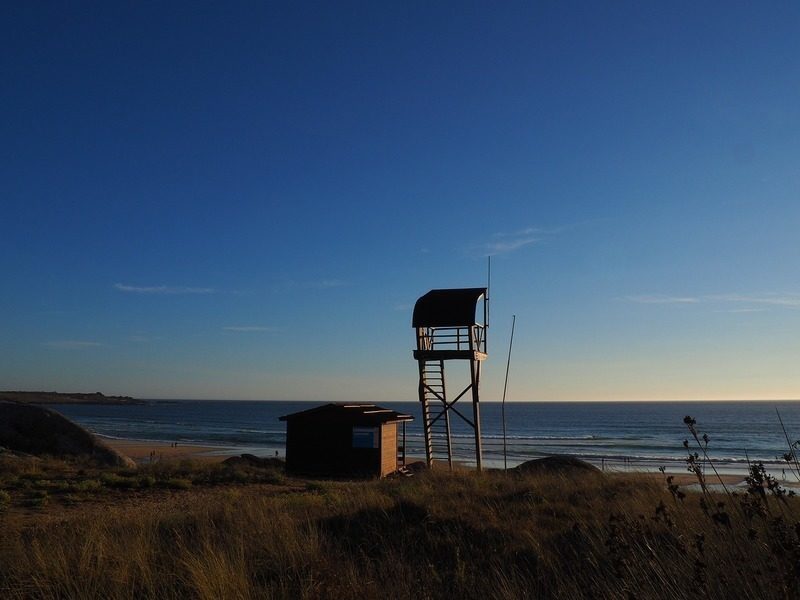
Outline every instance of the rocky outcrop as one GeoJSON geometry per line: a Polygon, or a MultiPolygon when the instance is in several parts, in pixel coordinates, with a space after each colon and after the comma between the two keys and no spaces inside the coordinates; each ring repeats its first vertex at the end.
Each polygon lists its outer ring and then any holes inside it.
{"type": "Polygon", "coordinates": [[[99,392],[89,393],[67,393],[36,391],[0,391],[0,400],[7,400],[35,404],[90,404],[113,405],[144,405],[145,401],[126,396],[107,396],[99,392]]]}
{"type": "Polygon", "coordinates": [[[10,450],[39,456],[47,455],[59,458],[76,457],[88,457],[104,465],[115,466],[136,467],[134,462],[96,438],[93,434],[55,411],[35,405],[10,401],[0,400],[0,445],[10,450]]]}

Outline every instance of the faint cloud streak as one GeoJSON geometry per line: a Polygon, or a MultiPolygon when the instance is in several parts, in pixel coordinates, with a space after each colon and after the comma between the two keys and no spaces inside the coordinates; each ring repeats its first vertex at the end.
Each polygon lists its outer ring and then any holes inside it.
{"type": "Polygon", "coordinates": [[[624,299],[630,302],[645,304],[662,304],[685,305],[690,304],[743,305],[751,305],[738,308],[722,309],[713,312],[740,313],[747,313],[764,312],[770,307],[779,307],[791,309],[800,309],[800,294],[792,293],[770,293],[758,294],[716,294],[696,296],[645,295],[626,296],[624,299]]]}
{"type": "Polygon", "coordinates": [[[775,306],[779,306],[791,308],[800,308],[800,294],[789,294],[767,293],[766,294],[750,295],[746,295],[732,294],[708,296],[709,300],[724,302],[741,303],[775,306]]]}
{"type": "Polygon", "coordinates": [[[44,342],[43,345],[50,348],[74,350],[90,348],[99,347],[106,345],[95,341],[73,340],[55,340],[44,342]]]}
{"type": "Polygon", "coordinates": [[[520,238],[486,243],[485,246],[486,256],[492,256],[512,252],[521,248],[541,241],[541,239],[537,237],[527,237],[525,238],[520,238]]]}
{"type": "Polygon", "coordinates": [[[119,283],[114,284],[115,289],[122,292],[138,294],[171,295],[190,294],[215,294],[217,290],[213,288],[201,287],[165,286],[135,286],[119,283]]]}
{"type": "Polygon", "coordinates": [[[276,332],[281,330],[275,327],[263,326],[228,326],[221,328],[225,331],[234,332],[276,332]]]}
{"type": "Polygon", "coordinates": [[[525,247],[543,242],[547,238],[560,232],[563,228],[550,230],[534,227],[527,227],[519,230],[508,232],[498,232],[492,235],[492,239],[480,245],[475,249],[483,256],[494,256],[511,253],[525,247]]]}
{"type": "Polygon", "coordinates": [[[646,304],[693,304],[701,302],[701,299],[696,297],[659,295],[639,295],[635,296],[627,296],[626,300],[637,303],[646,304]]]}

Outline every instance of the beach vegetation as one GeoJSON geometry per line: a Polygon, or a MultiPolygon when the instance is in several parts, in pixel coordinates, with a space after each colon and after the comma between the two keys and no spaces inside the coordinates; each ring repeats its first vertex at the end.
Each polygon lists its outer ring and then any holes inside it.
{"type": "MultiPolygon", "coordinates": [[[[796,525],[800,519],[800,500],[771,487],[759,467],[752,473],[752,488],[727,495],[709,484],[701,493],[642,474],[614,474],[576,478],[570,475],[423,471],[415,477],[369,481],[312,481],[282,477],[279,484],[260,481],[221,483],[211,475],[223,466],[189,463],[155,468],[134,479],[117,474],[116,479],[84,472],[92,494],[80,493],[81,482],[73,481],[68,492],[39,490],[5,490],[4,542],[0,547],[0,592],[4,598],[56,597],[153,598],[370,598],[390,594],[398,598],[516,598],[520,597],[563,598],[599,597],[686,598],[700,596],[784,598],[795,594],[800,542],[796,525]]],[[[77,477],[66,464],[64,477],[77,477]]]]}
{"type": "Polygon", "coordinates": [[[422,470],[414,476],[367,481],[315,480],[287,477],[277,465],[254,467],[186,461],[146,464],[137,472],[65,461],[38,461],[33,465],[0,463],[3,541],[0,545],[0,596],[4,598],[375,598],[389,595],[394,598],[665,598],[727,597],[800,598],[800,499],[760,463],[751,464],[744,485],[735,486],[719,473],[710,451],[714,442],[687,416],[686,468],[690,477],[670,474],[468,471],[422,470]]]}
{"type": "Polygon", "coordinates": [[[23,505],[29,507],[38,508],[42,508],[48,505],[50,500],[47,491],[43,490],[32,490],[27,492],[23,500],[23,505]]]}
{"type": "Polygon", "coordinates": [[[110,488],[127,489],[132,489],[138,487],[139,481],[136,477],[121,475],[117,473],[110,472],[101,474],[100,479],[103,484],[104,485],[110,488]]]}
{"type": "Polygon", "coordinates": [[[173,489],[184,490],[189,490],[192,486],[192,480],[184,478],[173,477],[162,481],[162,486],[173,489]]]}

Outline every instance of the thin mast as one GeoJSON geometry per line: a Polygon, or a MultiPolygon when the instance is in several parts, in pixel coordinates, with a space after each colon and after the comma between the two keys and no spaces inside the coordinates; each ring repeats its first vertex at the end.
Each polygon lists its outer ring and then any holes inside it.
{"type": "Polygon", "coordinates": [[[490,293],[491,279],[491,254],[487,258],[487,284],[486,293],[484,299],[484,352],[488,354],[488,344],[489,312],[490,293]]]}
{"type": "Polygon", "coordinates": [[[506,396],[512,349],[515,326],[516,315],[512,315],[512,326],[508,354],[503,395],[501,409],[502,415],[503,437],[504,470],[507,470],[507,447],[506,424],[505,408],[506,396]]]}

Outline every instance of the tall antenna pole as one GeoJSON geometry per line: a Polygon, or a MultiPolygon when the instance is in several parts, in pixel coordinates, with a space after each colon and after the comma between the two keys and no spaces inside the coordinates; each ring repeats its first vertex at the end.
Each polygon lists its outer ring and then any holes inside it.
{"type": "Polygon", "coordinates": [[[489,314],[488,305],[490,296],[491,280],[491,256],[488,256],[487,259],[488,263],[487,264],[487,291],[485,301],[486,299],[487,311],[485,324],[488,328],[489,322],[489,314]]]}
{"type": "Polygon", "coordinates": [[[485,328],[484,333],[484,352],[488,352],[488,344],[489,312],[490,291],[491,283],[491,254],[487,258],[487,289],[484,302],[484,324],[485,328]]]}
{"type": "Polygon", "coordinates": [[[505,406],[508,380],[514,333],[516,316],[512,315],[512,326],[508,354],[507,364],[502,402],[501,410],[502,414],[503,439],[504,470],[507,470],[507,446],[506,425],[505,406]]]}

